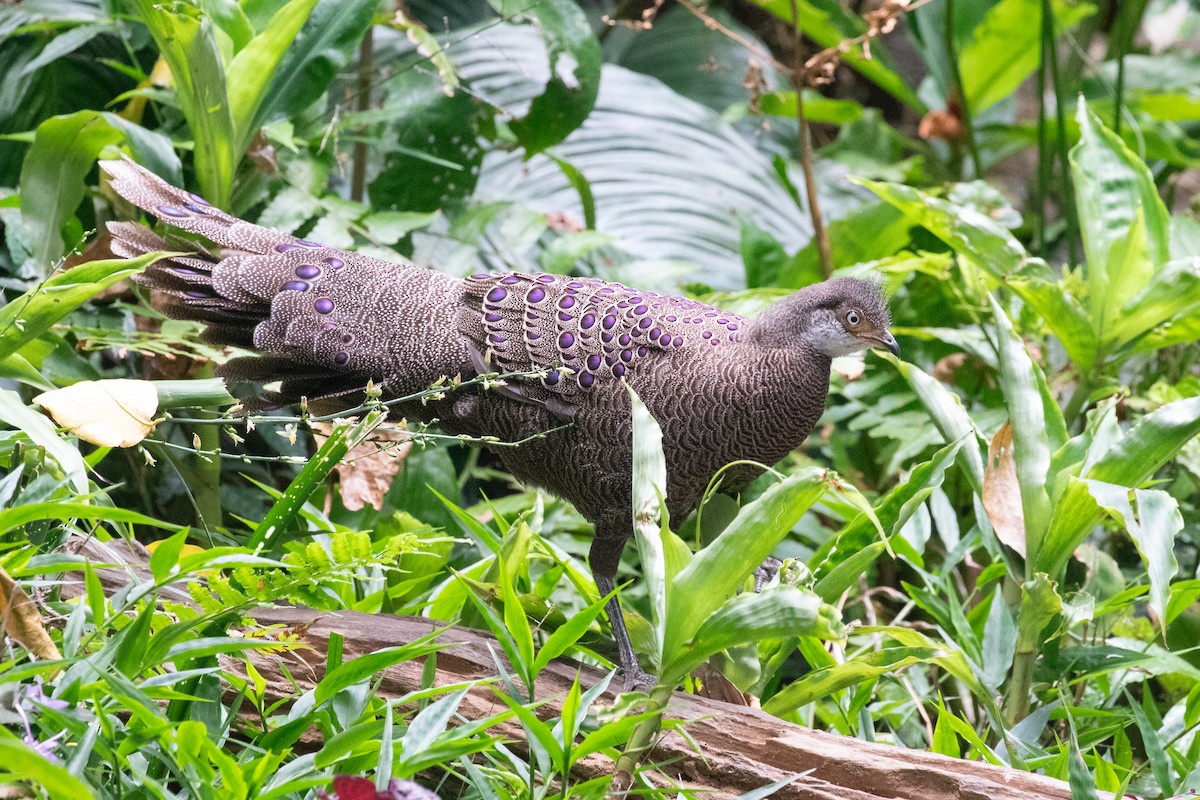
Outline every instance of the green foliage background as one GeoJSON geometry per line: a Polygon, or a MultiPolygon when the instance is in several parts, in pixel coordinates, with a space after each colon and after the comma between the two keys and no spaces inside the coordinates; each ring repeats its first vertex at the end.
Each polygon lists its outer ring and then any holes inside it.
{"type": "Polygon", "coordinates": [[[775,0],[664,4],[565,0],[378,3],[373,0],[36,0],[0,8],[0,568],[37,599],[59,653],[32,653],[10,622],[0,665],[0,777],[47,798],[312,798],[338,774],[419,779],[449,797],[603,796],[610,776],[573,784],[571,765],[601,751],[652,794],[641,759],[672,689],[701,689],[691,673],[704,662],[780,718],[854,737],[1036,771],[1068,781],[1074,798],[1111,792],[1163,798],[1200,788],[1200,509],[1200,224],[1192,195],[1200,153],[1199,9],[1184,0],[934,0],[916,5],[883,37],[860,15],[878,4],[775,0]],[[827,414],[807,443],[736,500],[717,495],[691,520],[658,520],[661,455],[655,422],[637,406],[637,548],[628,548],[626,602],[636,647],[663,678],[644,706],[600,701],[608,682],[574,687],[551,720],[534,714],[537,674],[561,654],[609,665],[602,605],[586,568],[587,525],[567,504],[516,486],[491,457],[435,430],[418,429],[380,508],[347,508],[331,477],[350,452],[388,425],[375,400],[314,442],[308,413],[236,418],[209,369],[229,355],[198,344],[196,326],[164,319],[124,280],[149,262],[112,260],[99,229],[134,212],[108,189],[95,161],[123,154],[247,219],[378,258],[430,264],[455,275],[514,269],[598,276],[748,311],[827,275],[815,241],[797,117],[812,125],[814,187],[836,274],[880,276],[890,294],[903,360],[875,354],[836,369],[827,414]],[[254,608],[271,603],[410,614],[492,630],[507,661],[492,684],[505,710],[481,721],[456,716],[469,685],[432,686],[391,701],[372,693],[380,669],[440,650],[439,634],[350,660],[331,639],[324,678],[311,690],[273,699],[247,655],[289,651],[296,639],[254,623],[254,608]],[[136,449],[97,448],[55,428],[33,400],[43,390],[105,378],[154,378],[166,420],[136,449]],[[105,591],[96,572],[121,541],[156,542],[147,575],[105,591]],[[790,81],[801,36],[805,56],[862,36],[820,91],[790,81]],[[780,578],[760,594],[737,592],[769,553],[786,559],[780,578]],[[491,732],[510,718],[523,725],[528,746],[515,753],[491,732]],[[310,729],[322,734],[318,750],[298,746],[310,729]]]}

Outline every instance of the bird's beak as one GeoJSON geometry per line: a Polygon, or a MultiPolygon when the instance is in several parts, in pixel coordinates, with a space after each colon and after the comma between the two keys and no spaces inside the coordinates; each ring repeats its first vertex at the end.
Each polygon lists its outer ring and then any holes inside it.
{"type": "Polygon", "coordinates": [[[895,356],[900,357],[900,347],[890,332],[885,331],[875,340],[879,346],[887,349],[895,356]]]}

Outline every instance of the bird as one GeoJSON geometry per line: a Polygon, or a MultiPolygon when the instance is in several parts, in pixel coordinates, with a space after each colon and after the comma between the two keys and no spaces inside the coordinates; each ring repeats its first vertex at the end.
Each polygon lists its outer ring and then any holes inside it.
{"type": "MultiPolygon", "coordinates": [[[[487,273],[461,278],[416,265],[388,263],[244,221],[163,180],[128,158],[101,162],[115,193],[161,221],[218,245],[216,252],[189,241],[186,253],[154,262],[136,280],[158,292],[165,315],[205,323],[204,341],[255,351],[224,363],[218,374],[280,404],[320,398],[354,404],[370,381],[385,400],[404,398],[446,380],[499,373],[516,375],[487,390],[475,382],[432,402],[399,403],[398,414],[437,425],[448,433],[523,443],[495,451],[513,477],[568,500],[595,528],[587,559],[607,614],[627,689],[651,689],[656,681],[637,662],[614,586],[625,543],[632,537],[632,389],[660,425],[666,466],[665,506],[670,519],[682,520],[697,507],[714,475],[723,469],[721,491],[737,493],[762,472],[802,444],[825,409],[832,359],[875,347],[899,354],[885,297],[877,281],[841,276],[803,287],[750,318],[685,297],[664,295],[594,278],[544,273],[487,273]]],[[[109,221],[113,252],[122,257],[179,248],[137,221],[109,221]]]]}

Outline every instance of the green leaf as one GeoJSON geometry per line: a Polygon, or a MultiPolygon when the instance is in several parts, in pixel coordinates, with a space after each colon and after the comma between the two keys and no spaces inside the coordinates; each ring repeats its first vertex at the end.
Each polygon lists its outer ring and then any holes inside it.
{"type": "MultiPolygon", "coordinates": [[[[995,321],[1002,390],[1012,426],[1015,463],[1025,523],[1027,558],[1030,564],[1039,564],[1039,554],[1046,534],[1051,512],[1048,490],[1051,443],[1047,435],[1047,411],[1041,390],[1045,379],[1039,380],[1040,371],[1032,361],[1023,343],[1015,332],[1007,314],[995,299],[990,296],[995,321]]],[[[1062,428],[1061,415],[1057,427],[1062,428]]]]}
{"type": "Polygon", "coordinates": [[[331,671],[313,688],[313,703],[318,706],[331,699],[343,690],[359,682],[396,664],[424,656],[442,649],[446,646],[435,642],[436,637],[442,633],[442,629],[435,630],[409,643],[376,651],[359,657],[343,664],[331,671]]]}
{"type": "Polygon", "coordinates": [[[233,157],[238,160],[258,131],[259,110],[266,98],[268,87],[272,85],[276,69],[317,3],[317,0],[292,0],[276,12],[262,32],[255,36],[229,62],[226,72],[226,90],[233,135],[233,157]]]}
{"type": "Polygon", "coordinates": [[[827,471],[811,467],[799,470],[770,487],[757,499],[743,507],[727,528],[684,567],[671,583],[667,606],[663,651],[663,663],[672,662],[694,637],[701,626],[741,585],[749,574],[760,565],[812,505],[823,495],[831,484],[827,471]]]}
{"type": "Polygon", "coordinates": [[[6,731],[0,737],[0,776],[7,781],[27,781],[38,787],[57,800],[93,800],[97,797],[89,787],[61,766],[52,762],[29,746],[20,741],[6,731]]]}
{"type": "Polygon", "coordinates": [[[838,664],[816,670],[787,686],[763,704],[763,711],[778,716],[790,713],[808,704],[827,697],[832,693],[882,675],[896,673],[909,666],[927,661],[939,654],[939,650],[929,647],[890,647],[860,655],[838,664]]]}
{"type": "MultiPolygon", "coordinates": [[[[105,148],[126,144],[141,162],[178,180],[181,168],[169,141],[163,134],[145,129],[109,112],[80,111],[72,114],[48,118],[39,124],[21,170],[19,190],[23,223],[35,248],[31,257],[42,275],[65,250],[61,232],[63,226],[72,216],[84,198],[86,178],[93,168],[97,158],[105,148]]],[[[65,243],[74,247],[79,242],[65,243]]]]}
{"type": "MultiPolygon", "coordinates": [[[[959,51],[959,63],[963,86],[971,112],[977,114],[997,102],[1013,95],[1017,89],[1038,67],[1040,63],[1042,0],[1002,0],[989,8],[981,23],[974,28],[970,41],[959,51]]],[[[1053,0],[1052,5],[1056,38],[1096,12],[1095,6],[1087,3],[1071,4],[1063,0],[1053,0]]]]}
{"type": "Polygon", "coordinates": [[[1077,116],[1081,138],[1069,154],[1087,264],[1088,295],[1094,327],[1101,338],[1107,338],[1107,324],[1116,321],[1117,311],[1147,286],[1156,267],[1169,261],[1169,215],[1146,164],[1109,130],[1081,99],[1077,116]]]}
{"type": "Polygon", "coordinates": [[[550,69],[544,91],[533,99],[527,113],[521,118],[510,121],[509,125],[524,147],[528,158],[560,142],[583,123],[594,107],[599,87],[602,56],[600,46],[584,13],[573,0],[543,0],[532,4],[524,0],[492,0],[492,4],[503,17],[512,20],[529,20],[537,26],[543,39],[550,69]]]}
{"type": "MultiPolygon", "coordinates": [[[[37,446],[44,448],[47,454],[56,461],[77,493],[85,495],[88,491],[87,469],[80,452],[69,444],[58,434],[48,418],[30,409],[15,390],[0,390],[0,421],[25,434],[37,446]]],[[[23,524],[29,520],[6,522],[6,515],[22,509],[39,509],[53,513],[54,504],[33,504],[0,511],[0,531],[6,531],[23,524]]]]}
{"type": "Polygon", "coordinates": [[[149,565],[152,575],[157,583],[163,583],[174,568],[178,565],[179,559],[188,537],[188,529],[182,529],[165,540],[160,541],[150,556],[149,565]]]}
{"type": "Polygon", "coordinates": [[[426,750],[444,732],[456,713],[459,706],[474,684],[459,689],[441,698],[427,706],[411,720],[401,742],[401,753],[406,756],[413,756],[426,750]]]}
{"type": "Polygon", "coordinates": [[[817,594],[792,587],[783,587],[758,593],[748,592],[729,599],[704,621],[694,638],[673,660],[664,665],[662,679],[666,683],[676,683],[714,654],[738,645],[787,636],[812,636],[822,639],[838,639],[842,634],[842,626],[836,610],[822,603],[817,594]]]}
{"type": "Polygon", "coordinates": [[[151,33],[171,71],[179,104],[190,127],[194,141],[196,174],[203,192],[214,205],[225,208],[229,205],[235,162],[242,154],[235,151],[236,136],[230,108],[223,62],[211,19],[194,7],[177,3],[165,4],[150,0],[134,0],[134,6],[151,33]]]}
{"type": "Polygon", "coordinates": [[[54,502],[22,505],[0,511],[0,532],[5,532],[37,520],[60,520],[64,521],[79,520],[105,520],[150,526],[173,531],[179,531],[181,526],[159,520],[131,510],[88,504],[80,502],[54,502]]]}

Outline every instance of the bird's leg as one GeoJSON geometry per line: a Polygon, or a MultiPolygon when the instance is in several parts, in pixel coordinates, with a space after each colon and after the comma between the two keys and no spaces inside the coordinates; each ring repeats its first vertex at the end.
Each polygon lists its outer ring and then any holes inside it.
{"type": "Polygon", "coordinates": [[[753,573],[754,579],[754,591],[757,593],[761,592],[763,587],[772,580],[778,573],[783,563],[780,559],[768,556],[759,567],[756,568],[753,573]]]}
{"type": "MultiPolygon", "coordinates": [[[[606,604],[606,611],[617,647],[619,660],[625,679],[624,691],[650,691],[657,683],[656,679],[642,669],[633,650],[618,597],[613,595],[606,604]]],[[[606,596],[613,592],[617,570],[625,542],[624,538],[598,538],[593,540],[589,555],[589,561],[600,596],[606,596]]]]}

